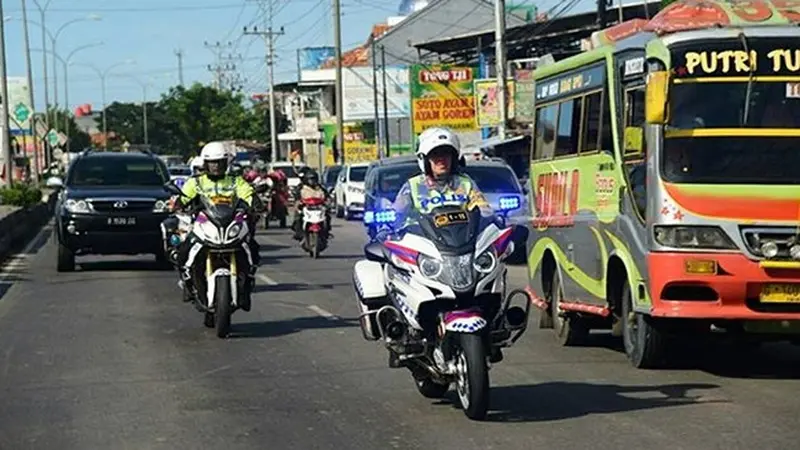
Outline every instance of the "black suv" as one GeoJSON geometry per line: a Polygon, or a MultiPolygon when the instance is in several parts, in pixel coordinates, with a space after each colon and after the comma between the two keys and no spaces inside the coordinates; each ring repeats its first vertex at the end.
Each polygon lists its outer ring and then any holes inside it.
{"type": "Polygon", "coordinates": [[[62,272],[75,270],[75,255],[100,254],[154,254],[159,262],[165,261],[160,226],[161,222],[169,215],[168,206],[169,193],[164,189],[164,183],[170,178],[165,162],[149,152],[137,153],[98,152],[89,150],[80,154],[71,164],[63,180],[57,178],[48,180],[47,186],[61,189],[56,206],[56,229],[58,244],[57,271],[62,272]]]}

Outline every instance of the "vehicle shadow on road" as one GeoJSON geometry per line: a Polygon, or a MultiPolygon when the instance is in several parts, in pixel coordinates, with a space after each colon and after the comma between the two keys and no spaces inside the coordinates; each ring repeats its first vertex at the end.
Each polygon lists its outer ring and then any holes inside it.
{"type": "Polygon", "coordinates": [[[303,291],[325,290],[332,289],[343,286],[352,286],[351,282],[346,283],[341,283],[327,284],[323,283],[317,284],[291,283],[282,283],[275,285],[256,284],[252,293],[269,292],[303,291]]]}
{"type": "Polygon", "coordinates": [[[309,316],[283,320],[259,322],[241,323],[233,323],[229,339],[258,338],[272,338],[292,334],[306,330],[320,329],[347,328],[359,326],[357,319],[339,318],[336,320],[331,320],[327,318],[318,316],[309,316]]]}
{"type": "Polygon", "coordinates": [[[148,271],[167,272],[174,271],[173,266],[153,261],[93,261],[91,262],[79,262],[75,265],[79,267],[81,272],[128,271],[148,271]]]}
{"type": "MultiPolygon", "coordinates": [[[[659,370],[666,371],[701,371],[716,376],[728,378],[768,379],[800,379],[800,347],[785,343],[768,343],[761,346],[714,339],[703,341],[686,340],[674,342],[675,347],[670,353],[668,358],[659,370]]],[[[624,357],[625,351],[621,339],[613,337],[609,334],[593,333],[586,347],[605,348],[619,353],[624,357]]]]}
{"type": "MultiPolygon", "coordinates": [[[[569,419],[594,414],[602,414],[626,412],[703,403],[724,403],[728,401],[709,399],[703,400],[702,395],[689,395],[689,391],[715,389],[720,387],[714,384],[682,384],[639,386],[626,386],[611,384],[595,384],[579,382],[551,382],[533,385],[501,386],[491,388],[490,412],[487,420],[493,422],[539,422],[569,419]]],[[[456,393],[451,392],[454,398],[456,393]]]]}

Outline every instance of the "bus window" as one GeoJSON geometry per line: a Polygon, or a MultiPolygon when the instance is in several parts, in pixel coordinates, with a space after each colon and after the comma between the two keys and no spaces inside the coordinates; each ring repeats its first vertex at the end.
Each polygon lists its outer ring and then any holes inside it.
{"type": "Polygon", "coordinates": [[[609,96],[604,94],[603,97],[603,103],[602,126],[600,130],[601,135],[600,138],[600,150],[608,152],[613,154],[614,150],[612,129],[611,122],[610,103],[609,96]]]}
{"type": "Polygon", "coordinates": [[[534,153],[535,159],[548,159],[553,157],[555,149],[555,129],[558,104],[554,104],[537,109],[535,119],[536,123],[535,128],[535,142],[534,153]]]}
{"type": "Polygon", "coordinates": [[[583,118],[584,124],[583,137],[580,148],[580,152],[587,152],[599,150],[599,142],[601,107],[602,96],[600,92],[597,92],[584,97],[583,118]]]}
{"type": "MultiPolygon", "coordinates": [[[[633,195],[634,201],[639,214],[643,220],[646,216],[646,207],[647,203],[646,188],[646,157],[647,147],[644,132],[642,129],[642,153],[631,155],[631,158],[626,158],[624,164],[633,195]]],[[[644,85],[625,91],[625,127],[639,127],[644,128],[645,120],[644,108],[645,96],[645,90],[644,85]]]]}
{"type": "Polygon", "coordinates": [[[578,154],[578,143],[580,126],[581,98],[564,101],[560,105],[557,132],[555,151],[555,156],[563,156],[578,154]]]}

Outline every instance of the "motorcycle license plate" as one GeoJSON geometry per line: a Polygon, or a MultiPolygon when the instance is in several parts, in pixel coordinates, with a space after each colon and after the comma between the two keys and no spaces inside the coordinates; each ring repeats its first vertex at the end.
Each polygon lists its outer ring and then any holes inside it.
{"type": "Polygon", "coordinates": [[[110,217],[106,220],[108,225],[121,226],[129,226],[136,225],[136,217],[110,217]]]}

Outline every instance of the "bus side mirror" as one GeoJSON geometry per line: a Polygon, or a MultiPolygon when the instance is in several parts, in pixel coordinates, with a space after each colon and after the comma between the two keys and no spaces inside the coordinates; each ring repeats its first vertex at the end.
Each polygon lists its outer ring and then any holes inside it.
{"type": "Polygon", "coordinates": [[[647,124],[661,125],[667,123],[667,94],[669,83],[669,71],[658,71],[649,73],[647,77],[645,113],[647,124]]]}
{"type": "Polygon", "coordinates": [[[643,129],[640,127],[626,127],[624,131],[624,156],[637,156],[643,154],[643,129]]]}

